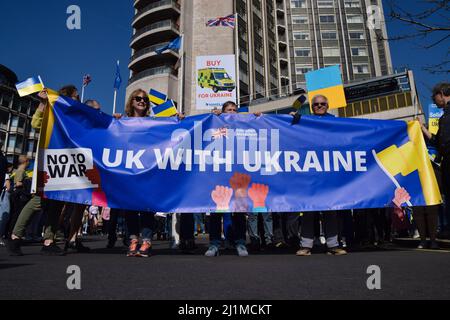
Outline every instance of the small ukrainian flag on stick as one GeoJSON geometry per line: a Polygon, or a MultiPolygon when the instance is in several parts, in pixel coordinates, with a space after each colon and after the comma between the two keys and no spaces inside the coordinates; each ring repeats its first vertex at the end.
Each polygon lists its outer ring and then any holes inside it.
{"type": "Polygon", "coordinates": [[[22,82],[16,84],[16,88],[20,97],[26,96],[34,93],[42,91],[44,89],[44,85],[40,76],[36,77],[38,78],[34,77],[30,78],[22,82]]]}
{"type": "Polygon", "coordinates": [[[167,96],[164,94],[156,90],[152,89],[151,89],[148,95],[150,100],[153,104],[158,105],[162,104],[167,101],[167,96]]]}
{"type": "Polygon", "coordinates": [[[165,102],[159,105],[153,107],[152,110],[156,118],[157,117],[169,117],[173,116],[177,114],[177,109],[176,109],[174,101],[169,99],[165,102]]]}

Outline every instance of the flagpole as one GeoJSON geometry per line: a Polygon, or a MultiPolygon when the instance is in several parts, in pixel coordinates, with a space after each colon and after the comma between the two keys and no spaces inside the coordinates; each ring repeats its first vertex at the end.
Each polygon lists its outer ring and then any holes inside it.
{"type": "Polygon", "coordinates": [[[44,88],[45,88],[44,84],[39,74],[38,77],[38,78],[40,82],[43,87],[44,88]]]}
{"type": "Polygon", "coordinates": [[[178,71],[178,80],[179,78],[178,85],[179,85],[178,90],[178,95],[179,95],[177,108],[179,113],[183,113],[183,98],[184,90],[183,92],[184,82],[184,35],[182,32],[181,37],[181,42],[180,51],[181,55],[179,59],[181,59],[180,67],[178,71]]]}
{"type": "Polygon", "coordinates": [[[116,112],[116,104],[117,94],[117,90],[115,87],[114,91],[114,95],[113,106],[113,116],[116,112]]]}
{"type": "Polygon", "coordinates": [[[237,106],[240,107],[240,82],[239,77],[240,79],[239,71],[240,73],[239,66],[239,57],[238,50],[239,46],[238,37],[238,14],[236,10],[235,17],[236,19],[234,37],[235,35],[235,46],[236,74],[236,90],[237,106]]]}
{"type": "Polygon", "coordinates": [[[81,98],[81,102],[82,104],[84,100],[84,96],[85,86],[83,83],[82,87],[81,98]]]}
{"type": "Polygon", "coordinates": [[[119,60],[117,60],[116,69],[116,77],[114,85],[114,89],[113,108],[113,116],[116,112],[116,108],[117,92],[120,87],[120,85],[122,81],[120,76],[120,72],[119,65],[120,64],[119,60]],[[117,81],[118,80],[120,81],[117,81]]]}

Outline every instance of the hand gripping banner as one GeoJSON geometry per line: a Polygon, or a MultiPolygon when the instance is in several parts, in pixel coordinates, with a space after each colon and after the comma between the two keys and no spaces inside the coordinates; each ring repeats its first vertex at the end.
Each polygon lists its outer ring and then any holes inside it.
{"type": "Polygon", "coordinates": [[[397,205],[420,206],[438,204],[442,201],[418,122],[410,122],[305,116],[296,124],[292,124],[292,117],[287,115],[224,114],[220,116],[210,114],[188,117],[181,121],[176,118],[125,118],[117,120],[106,114],[64,97],[52,96],[52,107],[46,109],[38,153],[38,192],[48,199],[142,211],[179,212],[296,212],[366,208],[382,208],[397,205]]]}

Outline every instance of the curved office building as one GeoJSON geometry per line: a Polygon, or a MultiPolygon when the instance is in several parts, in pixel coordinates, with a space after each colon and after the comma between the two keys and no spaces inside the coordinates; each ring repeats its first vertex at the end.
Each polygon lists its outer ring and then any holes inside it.
{"type": "Polygon", "coordinates": [[[154,51],[167,44],[180,35],[180,19],[181,13],[179,1],[173,0],[134,0],[135,15],[132,22],[133,32],[130,42],[132,53],[128,66],[130,71],[130,76],[126,93],[127,97],[134,90],[140,88],[148,91],[151,87],[162,92],[167,93],[169,97],[176,100],[178,84],[177,72],[174,68],[179,58],[178,53],[172,50],[167,50],[163,53],[159,55],[154,51]]]}

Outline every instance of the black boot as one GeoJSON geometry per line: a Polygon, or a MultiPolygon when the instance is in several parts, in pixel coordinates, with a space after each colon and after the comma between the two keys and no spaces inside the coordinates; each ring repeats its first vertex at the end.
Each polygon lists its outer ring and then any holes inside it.
{"type": "Polygon", "coordinates": [[[77,239],[74,241],[66,241],[64,251],[67,251],[66,252],[70,250],[80,253],[85,253],[90,252],[90,248],[86,247],[82,244],[81,240],[77,239]]]}
{"type": "Polygon", "coordinates": [[[10,256],[23,256],[23,252],[21,250],[21,245],[22,241],[21,239],[17,239],[11,240],[10,238],[7,243],[7,249],[9,253],[10,256]]]}

